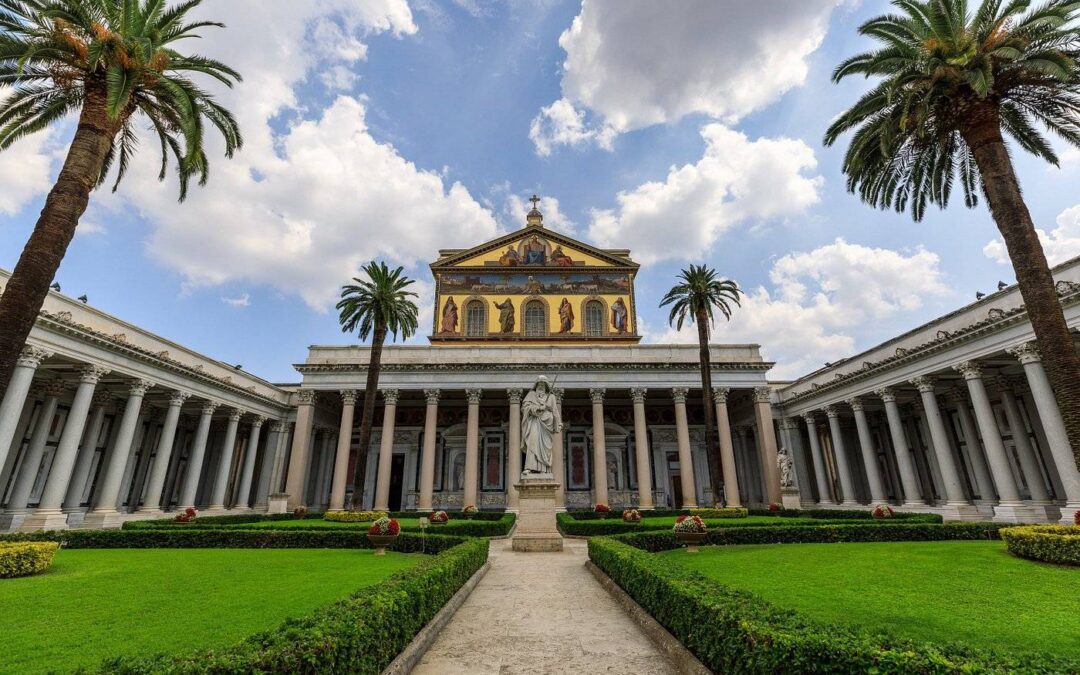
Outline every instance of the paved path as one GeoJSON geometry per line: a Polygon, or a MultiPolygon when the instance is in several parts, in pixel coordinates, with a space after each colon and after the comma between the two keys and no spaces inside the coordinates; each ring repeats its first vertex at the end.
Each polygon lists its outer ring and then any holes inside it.
{"type": "Polygon", "coordinates": [[[509,540],[492,540],[490,554],[491,568],[413,671],[414,675],[554,673],[607,673],[664,674],[678,672],[584,567],[587,556],[585,541],[566,539],[564,553],[516,553],[511,550],[509,540]]]}

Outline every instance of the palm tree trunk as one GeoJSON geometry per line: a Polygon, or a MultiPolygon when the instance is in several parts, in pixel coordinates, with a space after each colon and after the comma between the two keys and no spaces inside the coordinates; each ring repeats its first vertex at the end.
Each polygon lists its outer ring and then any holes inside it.
{"type": "Polygon", "coordinates": [[[34,324],[81,217],[87,208],[90,193],[96,185],[106,156],[119,127],[119,123],[109,119],[106,113],[104,88],[88,85],[78,127],[63,166],[0,299],[0,392],[5,392],[19,354],[34,324]]]}
{"type": "Polygon", "coordinates": [[[713,405],[708,327],[709,318],[705,310],[701,309],[696,312],[695,321],[698,329],[699,347],[699,364],[701,373],[702,389],[702,402],[704,413],[706,432],[705,436],[707,449],[706,456],[712,493],[713,504],[719,503],[720,499],[722,479],[720,459],[719,438],[716,427],[715,414],[713,405]]]}
{"type": "Polygon", "coordinates": [[[1061,307],[1053,278],[1029,211],[1023,199],[1011,160],[1001,135],[996,109],[992,115],[984,115],[978,124],[964,131],[963,136],[973,153],[982,178],[983,187],[992,215],[1005,242],[1014,270],[1020,291],[1040,349],[1048,378],[1054,390],[1076,462],[1080,468],[1080,359],[1061,307]]]}
{"type": "Polygon", "coordinates": [[[387,328],[383,323],[377,322],[373,332],[372,343],[362,410],[358,454],[354,472],[354,485],[352,501],[353,509],[363,509],[363,490],[365,485],[367,460],[372,432],[375,402],[377,397],[383,347],[387,333],[387,328]]]}

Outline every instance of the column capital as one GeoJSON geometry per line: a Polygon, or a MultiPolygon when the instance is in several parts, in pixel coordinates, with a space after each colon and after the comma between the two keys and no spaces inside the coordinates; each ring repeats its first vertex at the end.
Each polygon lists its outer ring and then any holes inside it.
{"type": "Polygon", "coordinates": [[[394,388],[382,390],[383,399],[386,405],[396,405],[400,395],[400,391],[394,388]]]}
{"type": "Polygon", "coordinates": [[[920,393],[934,393],[934,385],[935,381],[933,377],[924,375],[925,376],[919,376],[911,379],[910,383],[916,387],[920,393]]]}
{"type": "Polygon", "coordinates": [[[170,406],[182,406],[184,403],[191,395],[190,393],[182,391],[173,391],[170,395],[169,401],[170,406]]]}
{"type": "Polygon", "coordinates": [[[426,401],[428,405],[437,405],[440,399],[441,393],[439,389],[433,388],[425,389],[423,391],[426,401]]]}
{"type": "Polygon", "coordinates": [[[809,427],[816,427],[816,413],[813,411],[807,411],[809,412],[802,413],[801,415],[809,427]]]}
{"type": "Polygon", "coordinates": [[[982,368],[976,361],[965,361],[953,366],[953,369],[961,374],[965,380],[970,380],[981,379],[982,375],[982,368]]]}
{"type": "Polygon", "coordinates": [[[1024,365],[1041,361],[1041,354],[1035,342],[1028,342],[1005,349],[1007,353],[1019,360],[1020,363],[1024,365]]]}
{"type": "Polygon", "coordinates": [[[724,387],[718,387],[713,389],[713,399],[715,404],[727,403],[728,396],[730,393],[730,388],[724,387]]]}
{"type": "Polygon", "coordinates": [[[112,394],[107,390],[102,389],[96,392],[92,400],[93,405],[98,406],[106,406],[112,401],[112,394]]]}
{"type": "Polygon", "coordinates": [[[358,392],[355,390],[341,390],[340,395],[342,399],[342,403],[345,405],[355,405],[358,397],[358,392]]]}
{"type": "Polygon", "coordinates": [[[300,388],[297,393],[298,405],[314,405],[316,398],[316,392],[312,389],[300,388]]]}
{"type": "Polygon", "coordinates": [[[83,384],[97,384],[103,376],[111,372],[111,369],[101,366],[93,364],[88,364],[83,366],[78,370],[79,374],[79,382],[83,384]]]}
{"type": "Polygon", "coordinates": [[[271,424],[269,428],[272,433],[277,433],[279,434],[285,431],[286,426],[284,422],[280,420],[274,420],[271,424]]]}
{"type": "Polygon", "coordinates": [[[201,407],[201,413],[208,416],[213,414],[221,404],[217,402],[213,401],[204,401],[201,407]]]}
{"type": "Polygon", "coordinates": [[[883,387],[874,391],[875,395],[882,399],[885,403],[895,403],[897,399],[895,392],[891,387],[883,387]]]}
{"type": "Polygon", "coordinates": [[[755,403],[769,403],[771,398],[771,388],[766,386],[762,387],[756,387],[753,391],[753,398],[755,403]]]}
{"type": "Polygon", "coordinates": [[[60,397],[67,388],[65,383],[61,380],[53,380],[48,382],[44,385],[43,392],[46,397],[60,397]]]}
{"type": "Polygon", "coordinates": [[[839,411],[835,405],[830,404],[824,406],[822,408],[828,418],[834,419],[839,417],[839,411]]]}
{"type": "Polygon", "coordinates": [[[1007,392],[1012,393],[1015,388],[1015,382],[1003,374],[998,374],[992,378],[992,381],[1001,392],[1007,392]]]}
{"type": "Polygon", "coordinates": [[[256,414],[252,416],[251,423],[252,428],[261,428],[268,418],[265,416],[256,414]]]}
{"type": "Polygon", "coordinates": [[[517,405],[521,403],[523,392],[522,388],[507,388],[507,394],[510,404],[517,405]]]}
{"type": "Polygon", "coordinates": [[[151,381],[142,379],[136,379],[128,383],[128,390],[129,396],[144,396],[146,392],[155,386],[155,383],[151,381]]]}
{"type": "Polygon", "coordinates": [[[19,354],[16,364],[20,367],[36,368],[40,365],[42,361],[52,356],[53,352],[40,347],[30,345],[26,345],[19,354]]]}
{"type": "Polygon", "coordinates": [[[845,402],[852,408],[852,410],[857,412],[864,410],[864,402],[859,396],[855,396],[850,398],[845,402]]]}
{"type": "Polygon", "coordinates": [[[673,401],[677,404],[685,404],[688,396],[689,390],[687,387],[676,387],[671,389],[673,401]]]}
{"type": "Polygon", "coordinates": [[[593,404],[602,404],[604,401],[605,393],[605,389],[601,388],[589,388],[589,394],[590,398],[593,404]]]}
{"type": "Polygon", "coordinates": [[[229,422],[239,422],[243,414],[244,414],[242,410],[234,407],[230,409],[228,416],[229,422]]]}
{"type": "Polygon", "coordinates": [[[482,390],[477,388],[471,388],[465,390],[467,401],[469,405],[478,405],[482,397],[482,390]]]}
{"type": "Polygon", "coordinates": [[[630,392],[633,403],[637,404],[641,403],[642,405],[645,401],[646,395],[648,390],[644,387],[631,387],[630,392]]]}

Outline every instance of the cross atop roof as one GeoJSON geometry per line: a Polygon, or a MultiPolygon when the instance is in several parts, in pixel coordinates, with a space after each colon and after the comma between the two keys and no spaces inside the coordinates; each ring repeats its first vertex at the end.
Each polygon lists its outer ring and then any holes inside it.
{"type": "Polygon", "coordinates": [[[533,205],[533,209],[536,210],[537,208],[538,203],[541,201],[539,197],[535,194],[527,201],[530,201],[533,205]]]}

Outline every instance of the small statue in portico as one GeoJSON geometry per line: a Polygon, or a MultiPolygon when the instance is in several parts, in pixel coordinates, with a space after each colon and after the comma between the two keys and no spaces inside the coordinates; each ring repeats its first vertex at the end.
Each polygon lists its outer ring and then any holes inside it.
{"type": "Polygon", "coordinates": [[[501,333],[506,334],[513,333],[515,326],[514,306],[511,298],[507,298],[503,303],[495,303],[494,307],[500,310],[499,320],[501,333]]]}
{"type": "Polygon", "coordinates": [[[561,433],[562,427],[561,417],[557,400],[546,377],[540,375],[533,388],[525,397],[522,403],[522,418],[521,429],[522,445],[525,453],[524,474],[551,474],[553,440],[556,433],[561,433]]]}
{"type": "Polygon", "coordinates": [[[778,450],[777,460],[780,476],[781,486],[787,488],[794,487],[794,473],[792,460],[786,448],[782,447],[778,450]]]}

